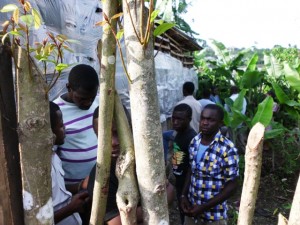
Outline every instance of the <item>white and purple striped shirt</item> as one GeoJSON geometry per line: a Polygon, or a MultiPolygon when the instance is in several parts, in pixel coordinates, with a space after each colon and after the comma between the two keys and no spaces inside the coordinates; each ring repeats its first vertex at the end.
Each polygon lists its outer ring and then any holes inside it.
{"type": "Polygon", "coordinates": [[[85,178],[89,174],[91,169],[95,165],[97,156],[97,138],[94,132],[92,124],[93,122],[93,114],[95,109],[99,103],[99,99],[97,95],[91,107],[87,110],[82,110],[77,107],[74,103],[67,102],[60,97],[59,97],[53,101],[59,105],[62,112],[64,125],[65,125],[66,135],[64,144],[59,146],[57,152],[59,156],[62,161],[63,168],[65,172],[65,183],[71,183],[78,182],[85,178]]]}

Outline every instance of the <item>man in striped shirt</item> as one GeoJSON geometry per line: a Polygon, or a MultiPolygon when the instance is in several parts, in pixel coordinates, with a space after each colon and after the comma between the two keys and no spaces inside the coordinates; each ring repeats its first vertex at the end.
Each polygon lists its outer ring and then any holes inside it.
{"type": "Polygon", "coordinates": [[[67,84],[66,85],[68,92],[57,98],[54,102],[59,105],[62,112],[64,124],[66,132],[65,143],[62,145],[58,146],[58,154],[62,161],[62,165],[65,172],[65,182],[69,184],[79,182],[85,178],[90,172],[90,171],[96,162],[97,152],[97,138],[93,130],[92,121],[93,113],[99,102],[97,95],[99,84],[98,76],[95,70],[89,65],[79,64],[72,68],[69,75],[67,84]]]}

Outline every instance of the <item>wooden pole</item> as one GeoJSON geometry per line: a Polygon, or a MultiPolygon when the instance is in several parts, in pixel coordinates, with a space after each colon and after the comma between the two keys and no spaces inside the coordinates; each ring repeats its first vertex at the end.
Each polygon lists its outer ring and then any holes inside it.
{"type": "Polygon", "coordinates": [[[7,38],[5,44],[0,44],[0,108],[1,112],[0,129],[0,203],[0,224],[19,225],[24,225],[23,217],[22,190],[20,164],[20,160],[18,148],[17,122],[16,111],[15,97],[12,65],[11,48],[7,38]]]}
{"type": "Polygon", "coordinates": [[[252,223],[255,207],[260,180],[261,169],[262,159],[262,151],[264,132],[265,128],[260,122],[254,125],[249,134],[246,148],[245,159],[245,168],[243,188],[242,193],[240,207],[239,212],[238,225],[251,225],[252,223]]]}

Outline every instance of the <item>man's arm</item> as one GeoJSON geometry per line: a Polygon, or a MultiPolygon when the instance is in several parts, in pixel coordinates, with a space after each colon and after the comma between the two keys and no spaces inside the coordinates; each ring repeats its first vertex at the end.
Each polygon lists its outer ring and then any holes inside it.
{"type": "Polygon", "coordinates": [[[203,212],[208,210],[219,204],[220,204],[232,196],[235,192],[238,186],[238,182],[236,177],[234,180],[231,180],[227,182],[221,192],[215,196],[206,203],[202,205],[194,205],[187,213],[189,216],[194,217],[198,215],[203,213],[203,212]]]}
{"type": "Polygon", "coordinates": [[[73,194],[73,195],[78,193],[78,192],[82,190],[86,190],[87,189],[88,179],[89,181],[89,177],[88,175],[85,179],[78,183],[72,184],[67,184],[65,185],[67,190],[73,194]]]}
{"type": "Polygon", "coordinates": [[[54,212],[54,220],[55,224],[66,218],[76,212],[78,212],[82,209],[84,205],[87,201],[89,196],[87,192],[82,192],[73,196],[71,201],[69,204],[62,208],[54,212]]]}
{"type": "Polygon", "coordinates": [[[189,201],[188,200],[187,196],[189,187],[191,180],[191,167],[189,166],[186,176],[186,177],[182,191],[180,199],[181,201],[180,200],[180,205],[182,209],[184,212],[188,212],[191,207],[191,205],[189,201]]]}

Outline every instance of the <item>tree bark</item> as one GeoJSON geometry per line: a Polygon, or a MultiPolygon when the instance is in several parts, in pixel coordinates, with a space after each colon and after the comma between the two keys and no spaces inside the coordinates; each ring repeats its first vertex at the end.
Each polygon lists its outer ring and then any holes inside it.
{"type": "MultiPolygon", "coordinates": [[[[111,151],[112,135],[111,131],[112,127],[113,110],[114,102],[115,69],[116,55],[116,41],[111,29],[116,30],[116,20],[111,20],[111,27],[107,23],[103,28],[101,65],[100,84],[100,88],[98,128],[98,146],[97,161],[93,199],[90,223],[92,225],[97,225],[102,224],[106,209],[107,195],[107,190],[109,187],[109,175],[111,163],[111,151]]],[[[104,21],[105,19],[105,15],[109,18],[116,14],[118,2],[117,0],[103,1],[103,9],[104,21]]]]}
{"type": "Polygon", "coordinates": [[[135,152],[137,177],[141,198],[141,203],[143,211],[144,223],[149,225],[158,224],[169,224],[168,208],[166,194],[166,187],[165,183],[166,179],[163,155],[162,139],[162,135],[159,112],[158,97],[154,68],[154,59],[153,36],[151,31],[148,44],[143,46],[138,39],[145,34],[148,16],[148,12],[143,4],[145,1],[137,0],[123,0],[124,24],[124,31],[126,50],[128,73],[132,81],[130,85],[130,99],[132,119],[135,152]]]}
{"type": "Polygon", "coordinates": [[[245,158],[245,168],[243,188],[242,193],[238,221],[238,225],[251,225],[252,223],[257,195],[260,181],[261,168],[262,160],[262,151],[264,132],[265,127],[260,123],[256,123],[249,133],[246,149],[245,158]]]}
{"type": "Polygon", "coordinates": [[[23,219],[22,188],[21,177],[20,160],[18,146],[17,124],[16,109],[14,93],[14,86],[12,64],[11,48],[7,40],[4,45],[0,44],[0,102],[1,115],[0,136],[1,141],[0,148],[0,168],[2,172],[0,176],[0,224],[24,225],[23,219]]]}
{"type": "Polygon", "coordinates": [[[51,158],[53,142],[53,135],[50,128],[49,103],[44,91],[41,74],[37,69],[32,60],[28,56],[27,51],[19,47],[18,58],[17,80],[18,90],[18,94],[17,98],[18,106],[19,138],[20,146],[21,163],[23,190],[23,201],[25,225],[53,225],[53,207],[51,193],[51,158]]]}
{"type": "Polygon", "coordinates": [[[294,196],[292,204],[292,209],[291,207],[289,218],[288,225],[299,225],[300,223],[300,176],[299,176],[297,185],[294,196]]]}
{"type": "Polygon", "coordinates": [[[139,194],[137,184],[135,169],[135,161],[133,141],[132,133],[122,104],[119,98],[118,94],[115,94],[115,101],[114,116],[117,127],[117,129],[120,145],[120,155],[117,162],[116,169],[116,175],[118,179],[119,183],[117,195],[117,202],[121,217],[122,225],[133,225],[137,224],[136,215],[136,210],[139,199],[139,194]]]}

